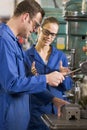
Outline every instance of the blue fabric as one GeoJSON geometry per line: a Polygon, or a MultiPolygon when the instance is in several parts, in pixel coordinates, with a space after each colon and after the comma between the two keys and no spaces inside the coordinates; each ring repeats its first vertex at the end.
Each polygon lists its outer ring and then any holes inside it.
{"type": "Polygon", "coordinates": [[[44,75],[38,76],[34,76],[32,77],[28,76],[27,78],[26,74],[24,60],[24,53],[17,39],[12,32],[8,26],[4,24],[1,24],[0,27],[0,130],[27,130],[28,125],[30,117],[30,109],[29,111],[30,105],[30,101],[29,94],[32,93],[41,92],[45,90],[46,90],[46,78],[44,75]]]}
{"type": "MultiPolygon", "coordinates": [[[[35,61],[35,65],[38,73],[41,74],[46,74],[54,71],[55,70],[59,71],[59,63],[62,59],[63,66],[66,67],[68,66],[68,62],[65,54],[61,51],[56,49],[55,47],[51,46],[52,48],[52,52],[50,56],[47,64],[45,64],[41,57],[39,55],[36,51],[34,47],[33,45],[30,49],[25,52],[27,65],[28,71],[29,74],[31,70],[29,70],[30,66],[32,65],[33,61],[35,61]]],[[[41,119],[41,115],[44,114],[49,114],[54,113],[52,114],[57,114],[57,110],[54,105],[50,102],[47,105],[46,94],[46,92],[43,92],[40,94],[41,93],[37,94],[32,94],[31,97],[31,117],[29,126],[28,130],[46,130],[50,129],[46,127],[46,126],[41,119]],[[43,103],[41,105],[41,99],[43,103]]],[[[61,84],[57,87],[49,86],[47,83],[47,89],[50,93],[49,96],[49,102],[51,97],[51,95],[52,95],[57,97],[63,99],[63,95],[65,91],[70,89],[72,88],[72,84],[73,82],[71,78],[69,77],[65,77],[65,79],[62,84],[61,84]]]]}

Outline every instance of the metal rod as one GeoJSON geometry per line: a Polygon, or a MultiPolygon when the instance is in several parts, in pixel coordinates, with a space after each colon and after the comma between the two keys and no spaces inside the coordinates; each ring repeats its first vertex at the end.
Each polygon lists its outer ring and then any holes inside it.
{"type": "Polygon", "coordinates": [[[77,72],[81,70],[81,68],[77,68],[79,69],[76,69],[72,71],[70,71],[70,72],[66,74],[66,76],[74,73],[75,72],[77,72]]]}

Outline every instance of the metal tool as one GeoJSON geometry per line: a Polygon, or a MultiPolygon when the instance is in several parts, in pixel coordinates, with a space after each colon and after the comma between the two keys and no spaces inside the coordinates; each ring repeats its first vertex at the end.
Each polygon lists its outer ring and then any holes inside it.
{"type": "Polygon", "coordinates": [[[66,77],[68,75],[74,74],[73,73],[81,71],[83,74],[87,75],[87,61],[83,61],[85,62],[80,63],[79,67],[80,65],[80,67],[72,71],[70,71],[67,75],[66,73],[66,77]]]}

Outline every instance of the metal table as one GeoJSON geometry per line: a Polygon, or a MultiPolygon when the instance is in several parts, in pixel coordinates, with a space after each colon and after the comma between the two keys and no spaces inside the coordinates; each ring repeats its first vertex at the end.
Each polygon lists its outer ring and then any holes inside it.
{"type": "Polygon", "coordinates": [[[87,119],[73,120],[67,120],[59,118],[56,116],[52,114],[53,115],[47,115],[45,114],[41,116],[41,117],[43,121],[50,129],[51,130],[87,130],[87,119]]]}

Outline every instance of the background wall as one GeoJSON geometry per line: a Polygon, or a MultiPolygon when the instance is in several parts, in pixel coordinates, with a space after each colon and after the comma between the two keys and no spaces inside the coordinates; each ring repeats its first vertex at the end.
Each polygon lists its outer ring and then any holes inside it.
{"type": "Polygon", "coordinates": [[[0,0],[0,17],[8,17],[12,16],[15,6],[15,2],[17,2],[17,3],[23,0],[0,0]]]}

